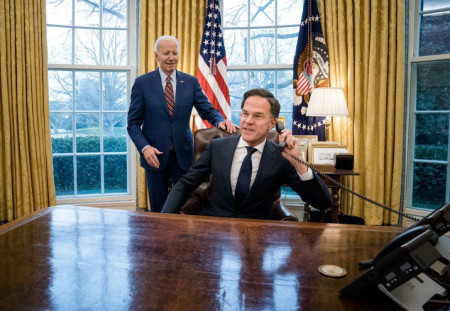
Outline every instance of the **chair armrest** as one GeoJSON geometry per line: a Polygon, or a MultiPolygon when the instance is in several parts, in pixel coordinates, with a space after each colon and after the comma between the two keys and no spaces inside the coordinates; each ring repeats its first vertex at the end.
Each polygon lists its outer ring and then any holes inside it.
{"type": "Polygon", "coordinates": [[[290,210],[281,203],[280,199],[278,199],[274,201],[273,206],[273,211],[272,218],[273,220],[290,221],[294,221],[298,222],[299,220],[290,210]]]}
{"type": "Polygon", "coordinates": [[[185,202],[180,209],[180,214],[191,215],[196,215],[200,213],[209,199],[210,193],[210,181],[205,181],[197,187],[189,198],[185,202]]]}

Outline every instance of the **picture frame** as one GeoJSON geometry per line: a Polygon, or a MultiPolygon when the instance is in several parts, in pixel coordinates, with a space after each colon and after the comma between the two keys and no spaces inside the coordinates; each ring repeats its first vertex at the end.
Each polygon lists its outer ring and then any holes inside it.
{"type": "Polygon", "coordinates": [[[307,157],[308,143],[307,141],[302,141],[301,139],[300,144],[300,156],[306,161],[308,161],[307,157]]]}
{"type": "Polygon", "coordinates": [[[307,143],[314,142],[318,142],[318,135],[292,135],[301,141],[306,141],[307,143]]]}
{"type": "Polygon", "coordinates": [[[286,129],[286,117],[284,116],[279,116],[277,119],[277,121],[281,121],[286,129]]]}
{"type": "Polygon", "coordinates": [[[335,165],[335,154],[340,153],[349,153],[349,152],[345,146],[344,146],[343,146],[321,145],[323,146],[318,146],[312,147],[311,152],[311,156],[310,161],[312,164],[323,165],[335,165]]]}
{"type": "Polygon", "coordinates": [[[330,146],[341,146],[340,142],[328,141],[319,141],[317,142],[310,142],[308,145],[308,154],[307,152],[308,159],[311,163],[313,157],[312,152],[312,150],[316,147],[321,148],[319,147],[330,146]]]}

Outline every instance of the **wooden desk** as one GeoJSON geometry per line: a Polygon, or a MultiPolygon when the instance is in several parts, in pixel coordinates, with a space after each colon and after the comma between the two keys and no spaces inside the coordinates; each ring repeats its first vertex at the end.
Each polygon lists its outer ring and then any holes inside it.
{"type": "MultiPolygon", "coordinates": [[[[333,179],[340,183],[343,183],[343,177],[348,176],[356,176],[360,175],[352,170],[335,170],[334,166],[328,165],[314,165],[315,168],[320,172],[325,174],[329,176],[333,179]]],[[[339,196],[339,191],[341,187],[322,177],[322,179],[328,188],[330,188],[333,202],[331,209],[331,219],[332,223],[339,223],[338,214],[340,209],[339,196]]]]}
{"type": "Polygon", "coordinates": [[[0,309],[15,310],[57,309],[62,310],[317,310],[398,310],[395,304],[383,296],[376,295],[366,300],[340,297],[338,291],[358,275],[357,262],[372,257],[390,240],[401,232],[402,228],[328,224],[238,220],[232,219],[133,212],[83,207],[62,206],[47,209],[35,215],[0,227],[0,309]],[[323,264],[336,264],[347,269],[347,276],[340,279],[327,278],[318,274],[317,267],[323,264]]]}

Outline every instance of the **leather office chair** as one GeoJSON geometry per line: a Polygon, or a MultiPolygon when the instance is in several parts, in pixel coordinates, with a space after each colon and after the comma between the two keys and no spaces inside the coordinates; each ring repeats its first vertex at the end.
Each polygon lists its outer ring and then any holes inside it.
{"type": "MultiPolygon", "coordinates": [[[[208,201],[210,196],[211,178],[201,184],[185,202],[181,208],[179,213],[184,214],[194,215],[200,213],[204,206],[208,201]]],[[[232,135],[239,135],[239,131],[235,134],[231,134],[216,128],[210,129],[202,129],[195,132],[194,139],[194,162],[198,159],[210,141],[216,138],[228,137],[232,135]]],[[[295,215],[280,202],[280,195],[281,191],[279,190],[277,195],[277,199],[273,202],[273,213],[272,220],[291,221],[299,221],[295,215]]],[[[267,136],[267,139],[275,143],[278,143],[278,134],[274,131],[270,131],[267,136]]]]}

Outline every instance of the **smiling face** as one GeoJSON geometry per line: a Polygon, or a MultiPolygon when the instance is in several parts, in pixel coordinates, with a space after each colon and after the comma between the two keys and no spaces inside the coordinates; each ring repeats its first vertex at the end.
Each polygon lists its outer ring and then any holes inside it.
{"type": "Polygon", "coordinates": [[[158,43],[157,50],[155,54],[156,59],[161,69],[165,74],[170,75],[176,70],[179,58],[177,45],[176,42],[170,39],[165,39],[158,43]]]}
{"type": "Polygon", "coordinates": [[[250,96],[245,101],[241,112],[240,129],[243,140],[253,147],[263,142],[266,137],[267,132],[275,126],[277,119],[272,116],[270,103],[266,98],[258,96],[250,96]]]}

